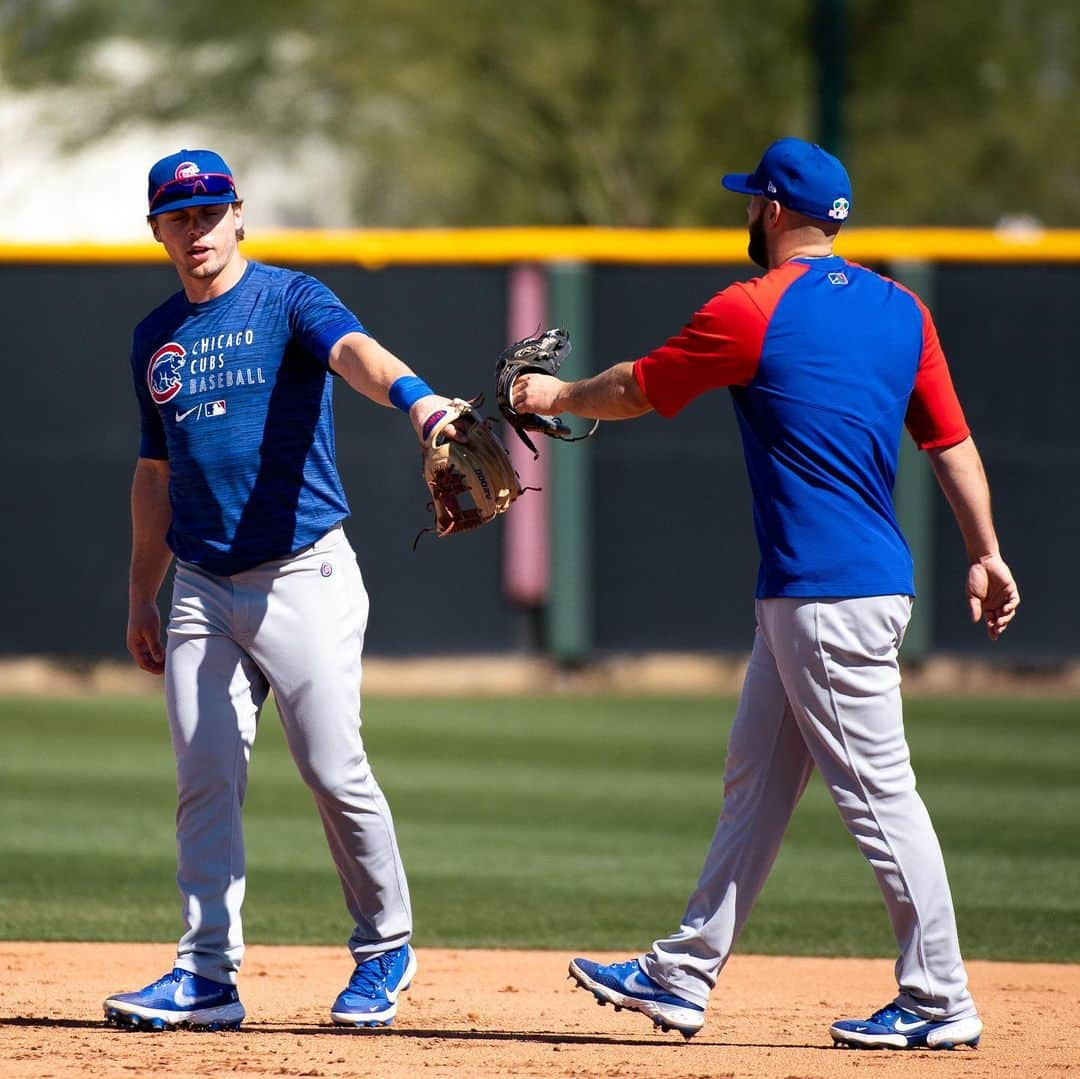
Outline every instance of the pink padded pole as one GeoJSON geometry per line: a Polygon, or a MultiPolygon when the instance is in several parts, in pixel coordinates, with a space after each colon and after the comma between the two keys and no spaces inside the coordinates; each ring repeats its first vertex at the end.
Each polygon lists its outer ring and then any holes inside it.
{"type": "MultiPolygon", "coordinates": [[[[548,535],[547,465],[543,435],[533,436],[541,455],[537,460],[508,425],[503,426],[503,437],[524,487],[540,487],[540,491],[526,491],[506,514],[503,571],[504,590],[509,599],[524,606],[537,607],[547,603],[550,569],[548,535]]],[[[547,277],[543,269],[535,265],[518,264],[511,267],[508,276],[508,343],[534,334],[537,328],[546,328],[547,310],[547,277]]]]}

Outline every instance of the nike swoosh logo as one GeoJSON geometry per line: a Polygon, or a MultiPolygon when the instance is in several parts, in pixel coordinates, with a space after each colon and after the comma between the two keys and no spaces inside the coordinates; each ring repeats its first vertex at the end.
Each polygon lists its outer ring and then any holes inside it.
{"type": "Polygon", "coordinates": [[[192,996],[188,994],[185,987],[181,985],[174,994],[174,1002],[181,1007],[190,1007],[196,1005],[200,999],[196,996],[192,996]]]}
{"type": "Polygon", "coordinates": [[[893,1026],[898,1033],[907,1033],[921,1028],[927,1025],[929,1021],[921,1019],[910,1022],[898,1018],[893,1026]]]}
{"type": "Polygon", "coordinates": [[[175,422],[180,423],[194,412],[198,411],[203,406],[201,404],[194,406],[182,413],[178,409],[175,416],[175,422]]]}
{"type": "Polygon", "coordinates": [[[656,988],[644,981],[640,973],[634,972],[626,981],[627,988],[646,996],[655,996],[657,992],[656,988]]]}
{"type": "Polygon", "coordinates": [[[392,990],[387,986],[386,997],[389,1003],[393,1003],[397,1001],[401,993],[412,981],[415,976],[415,959],[410,955],[406,967],[398,984],[397,988],[392,990]],[[412,970],[410,973],[410,966],[412,970]]]}

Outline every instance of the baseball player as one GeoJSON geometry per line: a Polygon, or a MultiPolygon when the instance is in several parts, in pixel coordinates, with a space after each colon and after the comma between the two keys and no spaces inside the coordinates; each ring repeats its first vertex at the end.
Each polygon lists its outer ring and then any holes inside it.
{"type": "Polygon", "coordinates": [[[235,988],[243,952],[241,909],[246,884],[242,815],[249,757],[262,705],[272,690],[291,753],[315,799],[354,927],[349,943],[356,970],[330,1010],[335,1023],[364,1026],[389,1025],[416,970],[408,889],[389,808],[370,768],[359,732],[361,656],[369,603],[357,560],[340,524],[349,512],[336,467],[331,401],[333,374],[379,404],[406,411],[418,434],[445,414],[446,399],[433,393],[405,364],[376,342],[334,294],[310,276],[248,261],[241,255],[242,205],[230,168],[210,150],[182,150],[157,162],[150,171],[148,224],[177,270],[182,288],[135,328],[131,360],[141,419],[141,441],[132,490],[133,538],[127,647],[141,669],[164,676],[166,703],[177,767],[177,875],[186,926],[172,971],[139,991],[111,996],[104,1003],[107,1021],[137,1028],[235,1028],[246,1015],[235,988]],[[174,554],[177,562],[166,647],[162,648],[156,596],[174,554]]]}
{"type": "Polygon", "coordinates": [[[723,808],[704,866],[679,928],[638,958],[606,966],[580,957],[570,964],[570,975],[599,1000],[635,1010],[689,1037],[703,1026],[705,1005],[772,866],[789,819],[816,765],[845,823],[875,872],[898,944],[897,996],[868,1019],[837,1021],[830,1030],[834,1042],[853,1047],[938,1048],[977,1044],[982,1030],[961,958],[949,886],[938,840],[916,787],[903,728],[897,657],[914,597],[911,557],[894,515],[892,492],[903,426],[926,453],[962,532],[970,564],[966,587],[971,616],[996,640],[1015,614],[1020,599],[1011,572],[1000,556],[982,464],[957,399],[929,311],[914,294],[892,281],[832,254],[833,239],[852,209],[851,183],[841,162],[818,147],[790,137],[771,144],[753,173],[724,176],[724,187],[748,195],[749,256],[768,272],[716,294],[678,335],[637,361],[618,364],[592,378],[567,384],[550,375],[524,374],[513,385],[512,402],[517,411],[618,419],[655,411],[668,418],[706,390],[728,386],[741,430],[761,559],[756,595],[757,633],[728,747],[723,808]]]}

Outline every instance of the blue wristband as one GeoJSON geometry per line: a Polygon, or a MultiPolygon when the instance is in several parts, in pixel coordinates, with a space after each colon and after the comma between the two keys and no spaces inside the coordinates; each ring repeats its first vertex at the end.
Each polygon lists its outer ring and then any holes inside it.
{"type": "Polygon", "coordinates": [[[399,377],[391,386],[389,390],[389,400],[395,407],[404,412],[408,412],[412,405],[423,396],[430,395],[434,392],[422,379],[414,375],[399,377]]]}

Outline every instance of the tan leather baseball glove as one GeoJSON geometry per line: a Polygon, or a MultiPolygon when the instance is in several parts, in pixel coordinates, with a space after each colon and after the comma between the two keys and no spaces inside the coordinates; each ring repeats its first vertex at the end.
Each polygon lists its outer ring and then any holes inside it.
{"type": "Polygon", "coordinates": [[[443,414],[429,418],[423,449],[423,474],[432,496],[429,508],[434,514],[434,528],[425,529],[419,534],[434,530],[439,537],[476,528],[505,512],[523,491],[507,450],[492,430],[493,420],[485,419],[478,411],[474,402],[453,398],[443,414]],[[444,433],[449,424],[466,437],[466,442],[455,441],[444,433]]]}

